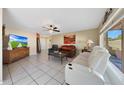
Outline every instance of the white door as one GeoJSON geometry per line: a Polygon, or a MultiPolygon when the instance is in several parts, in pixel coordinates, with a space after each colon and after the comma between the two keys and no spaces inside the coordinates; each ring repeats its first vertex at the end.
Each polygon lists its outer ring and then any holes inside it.
{"type": "Polygon", "coordinates": [[[46,38],[41,38],[40,43],[41,41],[41,48],[42,50],[46,50],[47,48],[47,43],[46,38]]]}

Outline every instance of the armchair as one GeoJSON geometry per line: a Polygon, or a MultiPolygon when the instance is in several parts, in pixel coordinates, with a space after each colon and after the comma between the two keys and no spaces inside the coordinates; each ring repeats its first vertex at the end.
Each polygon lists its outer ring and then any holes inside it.
{"type": "Polygon", "coordinates": [[[58,45],[54,45],[56,44],[52,45],[52,48],[49,48],[48,51],[48,55],[50,55],[54,53],[54,51],[58,51],[59,50],[58,45]]]}

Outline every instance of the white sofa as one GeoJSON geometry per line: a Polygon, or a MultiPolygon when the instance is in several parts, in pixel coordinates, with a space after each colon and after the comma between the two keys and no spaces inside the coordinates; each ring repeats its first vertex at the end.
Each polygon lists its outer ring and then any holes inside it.
{"type": "Polygon", "coordinates": [[[111,85],[109,84],[114,85],[124,85],[124,73],[118,69],[115,65],[110,62],[109,63],[106,70],[105,75],[104,73],[105,83],[103,84],[108,84],[111,85]]]}
{"type": "Polygon", "coordinates": [[[109,59],[110,55],[108,51],[104,48],[102,48],[98,46],[94,47],[92,52],[90,53],[85,53],[87,52],[82,53],[78,56],[70,63],[66,65],[65,70],[65,82],[68,84],[79,85],[96,84],[94,85],[99,84],[105,84],[106,81],[105,80],[104,75],[107,68],[108,62],[109,64],[109,59]]]}

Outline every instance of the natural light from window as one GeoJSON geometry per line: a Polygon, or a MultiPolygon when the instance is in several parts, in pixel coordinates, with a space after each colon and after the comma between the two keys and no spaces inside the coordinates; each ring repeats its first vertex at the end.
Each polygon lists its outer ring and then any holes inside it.
{"type": "Polygon", "coordinates": [[[109,51],[111,55],[110,60],[113,64],[121,70],[122,70],[122,30],[109,30],[107,33],[107,46],[109,51]]]}

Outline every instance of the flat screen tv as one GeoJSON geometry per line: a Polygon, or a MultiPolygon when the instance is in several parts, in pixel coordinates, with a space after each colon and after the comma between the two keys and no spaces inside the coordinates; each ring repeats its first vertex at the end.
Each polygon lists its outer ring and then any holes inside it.
{"type": "Polygon", "coordinates": [[[28,43],[28,38],[23,36],[13,35],[15,34],[10,34],[9,37],[9,43],[14,50],[14,48],[23,47],[27,47],[28,43]]]}

